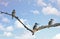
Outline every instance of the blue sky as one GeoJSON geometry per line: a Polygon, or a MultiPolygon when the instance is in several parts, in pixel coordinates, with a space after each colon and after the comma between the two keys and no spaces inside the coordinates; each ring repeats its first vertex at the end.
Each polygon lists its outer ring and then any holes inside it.
{"type": "MultiPolygon", "coordinates": [[[[2,11],[7,12],[11,14],[12,10],[15,9],[16,11],[16,17],[17,15],[26,26],[27,24],[27,28],[28,26],[31,30],[35,22],[39,23],[39,26],[43,25],[47,25],[49,20],[52,18],[54,19],[54,23],[57,23],[58,22],[59,24],[60,20],[60,0],[8,0],[10,1],[6,0],[0,0],[0,11],[2,11]]],[[[60,39],[60,27],[50,28],[48,30],[48,28],[41,30],[37,32],[36,32],[34,36],[31,35],[31,32],[27,31],[23,26],[22,24],[21,24],[15,19],[12,20],[11,16],[5,15],[1,15],[0,13],[0,39],[60,39]]]]}

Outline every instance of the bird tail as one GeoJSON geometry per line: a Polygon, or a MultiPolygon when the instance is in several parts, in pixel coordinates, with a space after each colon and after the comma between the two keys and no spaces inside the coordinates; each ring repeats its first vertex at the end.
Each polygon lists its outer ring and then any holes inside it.
{"type": "Polygon", "coordinates": [[[13,20],[13,16],[12,14],[12,18],[13,20]]]}
{"type": "Polygon", "coordinates": [[[34,33],[31,34],[34,35],[34,33]]]}
{"type": "Polygon", "coordinates": [[[32,35],[34,35],[34,32],[32,32],[32,35]]]}
{"type": "Polygon", "coordinates": [[[12,18],[13,20],[13,17],[12,18]]]}

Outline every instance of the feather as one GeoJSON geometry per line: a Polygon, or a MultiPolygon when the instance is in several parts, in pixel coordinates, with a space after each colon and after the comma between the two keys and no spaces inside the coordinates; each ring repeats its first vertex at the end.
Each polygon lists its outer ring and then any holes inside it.
{"type": "Polygon", "coordinates": [[[15,9],[12,11],[12,20],[15,15],[16,14],[15,9]]]}

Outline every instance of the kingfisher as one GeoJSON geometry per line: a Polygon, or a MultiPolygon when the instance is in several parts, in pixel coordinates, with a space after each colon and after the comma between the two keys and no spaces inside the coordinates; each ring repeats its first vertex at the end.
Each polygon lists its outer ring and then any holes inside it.
{"type": "Polygon", "coordinates": [[[53,21],[53,19],[50,19],[49,23],[48,21],[48,26],[52,25],[53,21]]]}
{"type": "Polygon", "coordinates": [[[33,32],[36,32],[37,31],[37,27],[38,23],[35,23],[33,27],[33,32]]]}
{"type": "Polygon", "coordinates": [[[15,15],[16,13],[14,8],[12,11],[12,20],[15,15]]]}
{"type": "Polygon", "coordinates": [[[34,27],[33,25],[33,30],[36,29],[36,28],[38,24],[39,23],[35,23],[34,27]]]}
{"type": "Polygon", "coordinates": [[[50,22],[49,20],[48,25],[51,25],[53,23],[53,19],[50,19],[50,22]]]}

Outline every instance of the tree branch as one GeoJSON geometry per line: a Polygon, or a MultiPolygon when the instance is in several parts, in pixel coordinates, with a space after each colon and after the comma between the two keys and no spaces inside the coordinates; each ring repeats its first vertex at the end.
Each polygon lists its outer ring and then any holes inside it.
{"type": "MultiPolygon", "coordinates": [[[[31,32],[32,32],[32,35],[34,35],[34,32],[30,29],[24,24],[22,22],[17,16],[13,16],[13,17],[19,21],[25,28],[31,32]]],[[[0,11],[2,13],[0,14],[5,14],[11,16],[13,15],[12,14],[8,14],[10,13],[0,11]]]]}
{"type": "MultiPolygon", "coordinates": [[[[32,34],[33,36],[36,31],[41,30],[46,28],[55,27],[60,26],[60,23],[56,23],[51,25],[47,25],[41,26],[34,30],[29,29],[26,25],[22,23],[22,21],[16,16],[12,16],[15,18],[22,24],[25,28],[31,32],[32,32],[32,34]]],[[[2,13],[0,14],[5,14],[11,16],[13,15],[11,14],[7,14],[9,13],[0,11],[2,13]]]]}
{"type": "Polygon", "coordinates": [[[37,31],[43,29],[47,28],[54,27],[60,26],[60,23],[56,23],[51,25],[46,25],[38,27],[37,30],[37,31]]]}

